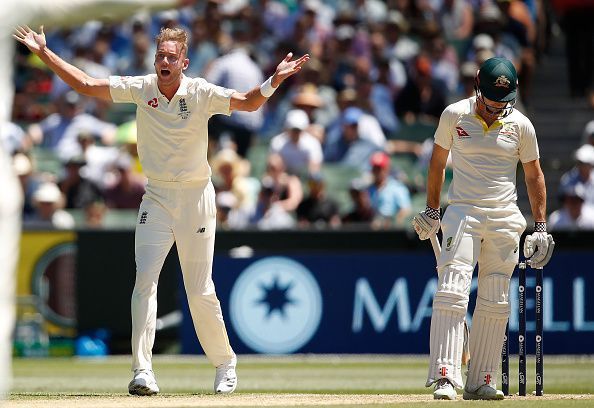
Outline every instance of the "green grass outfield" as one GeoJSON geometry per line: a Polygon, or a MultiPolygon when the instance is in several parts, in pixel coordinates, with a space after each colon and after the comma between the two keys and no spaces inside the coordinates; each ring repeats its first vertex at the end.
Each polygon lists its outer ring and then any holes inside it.
{"type": "MultiPolygon", "coordinates": [[[[127,395],[127,385],[131,378],[129,357],[110,357],[102,359],[15,359],[13,366],[14,382],[8,407],[57,407],[61,408],[78,407],[156,407],[176,408],[206,406],[214,407],[251,406],[283,407],[288,406],[330,406],[334,407],[359,406],[387,407],[392,406],[423,406],[432,401],[431,391],[424,386],[427,368],[427,356],[393,356],[389,355],[341,356],[298,355],[273,357],[265,356],[240,356],[238,367],[239,385],[236,393],[230,396],[212,396],[214,370],[203,357],[185,356],[155,356],[154,367],[162,393],[155,397],[135,397],[127,395]]],[[[561,357],[545,356],[545,398],[513,396],[497,406],[531,407],[550,406],[594,407],[594,357],[561,357]]],[[[513,358],[510,370],[513,393],[517,392],[517,358],[513,358]]],[[[530,392],[534,389],[534,359],[529,359],[528,388],[530,392]]],[[[465,402],[464,405],[486,405],[494,402],[465,402]]]]}

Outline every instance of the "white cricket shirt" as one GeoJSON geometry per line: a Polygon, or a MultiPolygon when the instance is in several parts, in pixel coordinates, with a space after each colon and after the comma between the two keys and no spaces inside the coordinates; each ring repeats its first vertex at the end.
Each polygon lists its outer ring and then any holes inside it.
{"type": "Polygon", "coordinates": [[[453,179],[448,192],[448,203],[461,203],[475,205],[481,207],[504,207],[515,202],[517,198],[516,185],[516,172],[518,161],[524,163],[539,159],[539,152],[534,128],[530,120],[515,108],[508,117],[495,121],[489,128],[479,115],[475,113],[476,96],[449,105],[442,114],[435,135],[435,143],[452,152],[453,179]]]}
{"type": "Polygon", "coordinates": [[[179,89],[170,101],[158,90],[156,73],[144,76],[129,77],[109,76],[110,90],[113,101],[117,103],[135,103],[137,107],[137,125],[138,153],[143,170],[149,180],[173,182],[190,182],[204,180],[210,177],[211,170],[207,160],[208,130],[207,126],[209,117],[215,114],[231,115],[230,97],[236,91],[214,85],[201,78],[193,79],[183,76],[179,89]]]}

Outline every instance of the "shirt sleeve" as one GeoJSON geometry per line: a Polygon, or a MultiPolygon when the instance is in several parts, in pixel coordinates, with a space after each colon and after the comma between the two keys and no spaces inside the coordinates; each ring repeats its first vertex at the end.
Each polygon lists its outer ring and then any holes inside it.
{"type": "Polygon", "coordinates": [[[520,126],[520,137],[519,152],[520,162],[525,163],[536,160],[540,157],[539,154],[539,150],[534,127],[530,121],[526,119],[526,122],[520,126]]]}
{"type": "Polygon", "coordinates": [[[217,114],[223,114],[228,116],[232,113],[230,106],[231,95],[235,93],[236,90],[219,86],[203,81],[202,82],[201,86],[203,90],[202,94],[206,99],[205,103],[207,112],[211,116],[217,114]]]}
{"type": "Polygon", "coordinates": [[[443,111],[440,117],[439,123],[434,136],[435,144],[440,146],[447,150],[450,150],[453,143],[453,119],[455,116],[455,112],[452,111],[451,104],[443,111]]]}
{"type": "Polygon", "coordinates": [[[115,76],[110,76],[109,81],[110,91],[113,102],[118,103],[137,103],[139,94],[142,90],[144,82],[143,77],[115,76]]]}

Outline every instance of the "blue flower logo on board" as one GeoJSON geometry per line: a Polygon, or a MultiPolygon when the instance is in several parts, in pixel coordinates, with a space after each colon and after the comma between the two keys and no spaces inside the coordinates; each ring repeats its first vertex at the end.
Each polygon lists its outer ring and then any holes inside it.
{"type": "Polygon", "coordinates": [[[320,289],[314,277],[306,267],[291,259],[283,257],[268,257],[255,262],[243,271],[232,288],[230,299],[230,316],[232,324],[242,341],[253,350],[262,353],[276,353],[280,354],[296,352],[310,340],[317,331],[322,316],[322,299],[320,289]]]}

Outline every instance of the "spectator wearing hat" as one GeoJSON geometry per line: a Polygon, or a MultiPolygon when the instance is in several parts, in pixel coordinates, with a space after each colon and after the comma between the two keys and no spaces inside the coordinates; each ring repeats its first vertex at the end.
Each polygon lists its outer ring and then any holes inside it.
{"type": "Polygon", "coordinates": [[[355,179],[350,182],[349,193],[352,203],[352,210],[342,217],[342,221],[343,227],[352,224],[371,224],[374,218],[375,212],[370,199],[368,189],[369,183],[362,179],[355,179]]]}
{"type": "Polygon", "coordinates": [[[328,140],[324,148],[324,157],[326,162],[332,162],[339,163],[364,170],[368,167],[369,159],[373,153],[382,149],[374,143],[362,137],[360,133],[360,123],[364,114],[361,109],[354,107],[349,107],[343,112],[340,123],[341,129],[340,137],[336,140],[328,140]]]}
{"type": "Polygon", "coordinates": [[[36,212],[32,216],[24,221],[24,225],[31,228],[64,229],[70,229],[74,228],[75,224],[73,217],[68,213],[62,209],[64,198],[57,185],[52,182],[45,182],[39,186],[33,195],[33,201],[36,212]]]}
{"type": "Polygon", "coordinates": [[[594,146],[586,144],[576,150],[574,157],[576,162],[573,168],[567,172],[561,177],[560,184],[560,190],[564,191],[571,187],[579,184],[583,186],[583,197],[587,205],[594,205],[594,146]]]}
{"type": "Polygon", "coordinates": [[[246,160],[242,158],[233,150],[229,148],[219,150],[211,161],[211,166],[213,174],[213,182],[217,193],[228,192],[234,196],[234,209],[240,212],[244,212],[248,213],[252,212],[256,201],[259,184],[258,180],[248,176],[250,163],[246,160]]]}
{"type": "MultiPolygon", "coordinates": [[[[133,172],[132,167],[132,158],[126,153],[122,153],[113,164],[115,170],[116,182],[111,186],[105,190],[105,205],[110,208],[121,209],[138,209],[145,191],[146,180],[133,172]]],[[[102,202],[98,200],[92,200],[95,202],[102,202]]]]}
{"type": "Polygon", "coordinates": [[[505,58],[511,61],[515,66],[519,66],[520,62],[519,54],[519,50],[517,51],[505,42],[501,40],[501,35],[498,31],[492,32],[493,36],[487,33],[478,33],[472,40],[472,47],[469,48],[466,58],[470,61],[473,61],[480,66],[485,60],[495,56],[505,58]]]}
{"type": "Polygon", "coordinates": [[[380,123],[376,117],[364,111],[358,107],[358,103],[360,95],[357,90],[350,88],[342,90],[338,95],[337,102],[339,108],[340,114],[328,127],[326,136],[325,145],[330,145],[337,142],[341,137],[345,118],[349,115],[349,120],[356,120],[358,132],[361,138],[369,141],[382,150],[386,144],[386,137],[380,123]],[[350,108],[354,108],[349,110],[348,114],[345,112],[350,108]]]}
{"type": "Polygon", "coordinates": [[[66,161],[64,165],[65,174],[58,184],[60,189],[66,198],[66,203],[65,208],[70,209],[78,208],[81,209],[89,202],[103,197],[101,190],[97,184],[83,176],[81,169],[86,165],[86,160],[83,155],[75,155],[66,161]]]}
{"type": "Polygon", "coordinates": [[[323,130],[338,115],[337,98],[337,90],[330,85],[331,72],[324,66],[320,59],[310,59],[307,65],[303,67],[299,77],[295,78],[296,84],[300,84],[296,88],[296,92],[291,96],[293,106],[299,109],[305,110],[310,119],[310,126],[315,125],[319,126],[323,130]],[[309,92],[319,97],[312,98],[316,106],[312,109],[307,106],[303,109],[296,105],[293,100],[298,101],[297,95],[304,91],[309,92]]]}
{"type": "Polygon", "coordinates": [[[291,101],[294,108],[304,111],[307,115],[309,122],[306,130],[310,134],[318,139],[320,143],[323,143],[325,139],[325,130],[323,125],[318,120],[318,112],[326,107],[326,103],[320,94],[317,86],[312,83],[306,83],[301,86],[292,98],[291,101]]]}
{"type": "Polygon", "coordinates": [[[563,207],[555,211],[549,216],[548,224],[551,230],[594,230],[594,206],[585,203],[585,191],[582,184],[569,185],[562,189],[560,193],[560,199],[563,207]]]}
{"type": "Polygon", "coordinates": [[[376,152],[371,156],[370,161],[372,173],[372,182],[368,189],[371,205],[374,210],[375,215],[372,226],[379,229],[389,228],[395,226],[402,226],[405,219],[410,213],[411,209],[411,200],[409,191],[405,185],[393,177],[390,173],[391,162],[389,156],[383,152],[376,152]]]}
{"type": "Polygon", "coordinates": [[[325,183],[323,174],[318,172],[309,175],[308,180],[309,194],[299,205],[296,211],[298,224],[303,227],[309,226],[318,227],[338,227],[340,224],[339,210],[337,202],[326,194],[325,183]]]}
{"type": "Polygon", "coordinates": [[[322,147],[319,140],[306,131],[310,123],[307,114],[302,110],[295,109],[288,112],[285,123],[285,131],[282,133],[272,138],[270,145],[270,152],[277,153],[283,158],[288,173],[300,176],[305,174],[319,172],[323,159],[322,147]]]}

